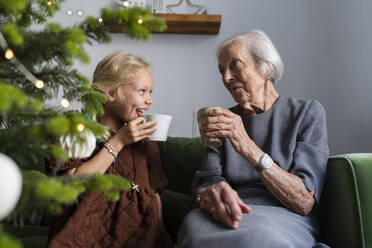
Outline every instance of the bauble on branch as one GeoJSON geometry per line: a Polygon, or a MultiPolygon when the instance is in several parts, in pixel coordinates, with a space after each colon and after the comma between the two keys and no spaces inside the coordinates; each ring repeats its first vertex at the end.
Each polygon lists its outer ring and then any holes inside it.
{"type": "Polygon", "coordinates": [[[10,158],[6,155],[0,152],[0,220],[1,220],[9,215],[16,205],[20,197],[22,189],[22,175],[20,170],[15,162],[10,158]]]}
{"type": "Polygon", "coordinates": [[[84,131],[74,136],[68,135],[61,136],[59,140],[61,146],[64,150],[68,152],[69,159],[70,158],[85,158],[90,156],[94,150],[96,146],[96,139],[93,133],[90,131],[86,129],[84,131]],[[83,139],[83,142],[79,142],[78,137],[78,135],[83,139]]]}

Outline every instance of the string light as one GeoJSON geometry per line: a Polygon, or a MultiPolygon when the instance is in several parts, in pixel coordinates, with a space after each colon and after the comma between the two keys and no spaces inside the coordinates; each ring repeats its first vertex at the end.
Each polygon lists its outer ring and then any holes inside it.
{"type": "Polygon", "coordinates": [[[77,15],[81,17],[82,15],[83,17],[83,11],[79,10],[77,11],[77,15]]]}
{"type": "Polygon", "coordinates": [[[73,13],[73,11],[72,10],[68,10],[66,13],[68,14],[66,15],[72,15],[73,13]]]}
{"type": "Polygon", "coordinates": [[[98,18],[98,22],[101,23],[103,22],[103,19],[102,18],[98,18]]]}
{"type": "Polygon", "coordinates": [[[44,86],[44,82],[41,80],[37,79],[34,83],[35,87],[39,89],[42,89],[44,86]]]}
{"type": "Polygon", "coordinates": [[[9,60],[13,58],[14,56],[14,54],[12,50],[11,49],[7,49],[5,53],[5,58],[9,60]]]}
{"type": "Polygon", "coordinates": [[[85,127],[84,124],[80,123],[79,124],[78,123],[76,127],[77,131],[81,132],[84,131],[85,127]]]}
{"type": "Polygon", "coordinates": [[[139,24],[142,24],[143,23],[143,19],[141,18],[139,18],[138,21],[139,24]]]}
{"type": "Polygon", "coordinates": [[[70,105],[70,101],[69,103],[68,99],[64,98],[61,100],[61,104],[64,108],[68,108],[70,105]]]}
{"type": "Polygon", "coordinates": [[[34,84],[38,89],[42,89],[44,86],[44,82],[36,78],[15,56],[14,53],[9,47],[6,40],[1,31],[0,32],[0,46],[4,51],[5,49],[5,58],[9,60],[11,64],[12,64],[24,75],[26,79],[34,84]]]}
{"type": "Polygon", "coordinates": [[[53,3],[50,1],[48,1],[47,4],[49,6],[53,3]]]}

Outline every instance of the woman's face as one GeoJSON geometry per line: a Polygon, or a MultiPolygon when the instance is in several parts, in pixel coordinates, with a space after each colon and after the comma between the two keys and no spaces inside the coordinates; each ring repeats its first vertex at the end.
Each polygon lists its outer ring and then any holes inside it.
{"type": "Polygon", "coordinates": [[[222,76],[222,79],[225,86],[231,94],[236,102],[243,106],[248,103],[252,104],[258,100],[257,97],[259,97],[264,89],[265,81],[265,76],[258,67],[254,59],[247,50],[243,43],[243,42],[237,40],[230,43],[222,49],[218,57],[219,65],[219,70],[222,76]]]}
{"type": "Polygon", "coordinates": [[[138,117],[142,116],[144,112],[148,110],[150,106],[153,102],[151,95],[153,88],[153,83],[152,76],[151,72],[147,69],[139,69],[137,72],[135,77],[129,82],[119,87],[118,91],[120,91],[121,99],[116,95],[115,99],[115,103],[113,105],[113,111],[115,118],[128,122],[138,117]]]}

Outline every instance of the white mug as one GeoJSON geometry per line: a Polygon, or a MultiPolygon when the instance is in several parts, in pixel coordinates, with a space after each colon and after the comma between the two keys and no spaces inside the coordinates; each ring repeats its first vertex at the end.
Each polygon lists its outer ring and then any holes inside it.
{"type": "Polygon", "coordinates": [[[167,139],[169,127],[172,119],[172,116],[168,115],[154,114],[150,114],[142,116],[143,122],[147,122],[155,121],[158,123],[153,127],[157,129],[156,130],[155,132],[151,134],[149,140],[154,141],[166,141],[167,139]]]}

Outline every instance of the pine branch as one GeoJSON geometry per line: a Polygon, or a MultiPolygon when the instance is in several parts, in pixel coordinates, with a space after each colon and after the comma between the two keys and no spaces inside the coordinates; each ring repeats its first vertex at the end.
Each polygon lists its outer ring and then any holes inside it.
{"type": "Polygon", "coordinates": [[[16,240],[16,239],[10,236],[4,232],[0,224],[0,247],[13,248],[21,248],[22,246],[21,242],[16,240]]]}
{"type": "MultiPolygon", "coordinates": [[[[77,203],[84,193],[99,191],[104,193],[110,200],[118,200],[121,192],[127,190],[130,185],[126,179],[109,175],[101,175],[70,177],[59,177],[49,178],[39,172],[28,170],[33,169],[43,171],[45,160],[59,158],[66,161],[67,156],[60,146],[58,140],[60,136],[68,134],[76,136],[81,142],[76,125],[82,124],[97,136],[107,136],[107,128],[86,118],[85,113],[90,117],[103,114],[103,108],[102,104],[106,101],[106,97],[92,88],[89,80],[72,67],[75,59],[88,63],[90,58],[84,49],[85,43],[106,43],[110,41],[111,37],[109,30],[110,25],[120,25],[128,37],[143,40],[151,39],[151,31],[163,31],[166,27],[165,21],[152,15],[147,9],[136,7],[127,9],[121,8],[113,10],[106,8],[101,11],[102,24],[94,17],[89,17],[77,26],[62,28],[60,24],[53,23],[47,24],[42,31],[32,31],[28,28],[35,23],[42,24],[58,10],[62,0],[53,0],[50,6],[46,0],[0,0],[0,31],[7,42],[2,39],[2,49],[12,49],[17,59],[26,69],[21,73],[19,69],[21,65],[15,65],[1,55],[0,62],[0,151],[10,157],[22,168],[29,171],[23,173],[24,184],[21,201],[13,213],[9,216],[8,221],[20,224],[34,221],[38,218],[50,217],[44,210],[48,209],[54,213],[60,212],[65,205],[77,203]],[[63,96],[71,101],[77,99],[83,103],[83,114],[79,112],[69,112],[59,107],[45,107],[43,102],[56,95],[61,86],[63,90],[63,96]],[[36,78],[43,81],[46,86],[42,89],[35,88],[33,84],[34,78],[23,75],[27,70],[36,78]],[[142,24],[137,21],[141,19],[142,24]]],[[[6,241],[8,245],[16,245],[2,233],[0,228],[0,246],[6,241]]]]}
{"type": "MultiPolygon", "coordinates": [[[[33,73],[34,73],[38,66],[42,67],[49,64],[51,65],[55,64],[59,66],[71,66],[73,63],[73,59],[78,59],[83,62],[89,62],[89,59],[82,46],[85,42],[85,34],[80,28],[74,27],[62,28],[59,24],[51,23],[47,25],[45,30],[39,31],[28,31],[20,29],[20,33],[24,41],[22,46],[13,46],[13,51],[26,67],[33,73]]],[[[8,38],[8,37],[5,33],[5,37],[8,38]]]]}
{"type": "Polygon", "coordinates": [[[47,1],[40,0],[36,1],[20,0],[2,0],[0,3],[0,25],[8,23],[15,23],[18,27],[23,28],[28,28],[31,24],[35,23],[40,24],[45,23],[47,17],[52,17],[55,13],[60,8],[60,4],[65,0],[53,0],[51,5],[48,5],[47,1]]]}
{"type": "Polygon", "coordinates": [[[92,41],[95,41],[99,43],[107,43],[111,41],[111,36],[108,29],[107,28],[104,24],[99,22],[95,17],[88,16],[83,22],[79,24],[79,27],[85,32],[87,39],[88,44],[92,44],[92,41]]]}
{"type": "MultiPolygon", "coordinates": [[[[79,112],[75,111],[71,112],[63,112],[54,107],[50,107],[37,111],[24,111],[18,108],[8,112],[6,116],[3,115],[0,119],[0,123],[3,129],[0,129],[0,140],[2,140],[2,144],[0,147],[0,152],[7,154],[10,157],[22,168],[29,169],[41,168],[43,171],[43,166],[45,158],[51,158],[52,155],[63,160],[67,160],[67,153],[59,146],[58,137],[69,134],[75,136],[80,133],[76,128],[78,124],[83,124],[85,128],[97,136],[104,137],[108,134],[107,128],[98,123],[89,120],[79,112]]],[[[78,136],[77,142],[84,142],[78,136]]]]}
{"type": "Polygon", "coordinates": [[[80,175],[71,177],[67,176],[49,177],[37,171],[23,171],[23,178],[24,186],[20,201],[16,208],[5,220],[6,223],[11,223],[19,225],[32,224],[36,222],[43,223],[50,221],[50,217],[49,213],[54,214],[60,214],[64,206],[78,203],[80,198],[84,197],[83,193],[88,192],[100,192],[107,197],[109,201],[116,201],[120,199],[121,192],[126,191],[130,188],[130,181],[119,176],[109,175],[80,175]]]}
{"type": "Polygon", "coordinates": [[[166,28],[166,24],[164,20],[160,18],[153,16],[148,9],[141,7],[137,7],[129,8],[131,9],[119,8],[113,10],[106,8],[102,8],[101,15],[106,26],[119,25],[123,26],[123,32],[127,34],[130,38],[134,39],[147,40],[151,39],[151,31],[164,31],[166,28]],[[143,20],[143,24],[138,22],[139,18],[143,20]]]}
{"type": "Polygon", "coordinates": [[[26,110],[34,110],[38,111],[42,108],[42,104],[40,101],[33,99],[29,97],[21,90],[14,86],[9,84],[5,84],[0,82],[0,114],[6,114],[12,110],[15,109],[19,108],[20,109],[24,108],[26,110]]]}

